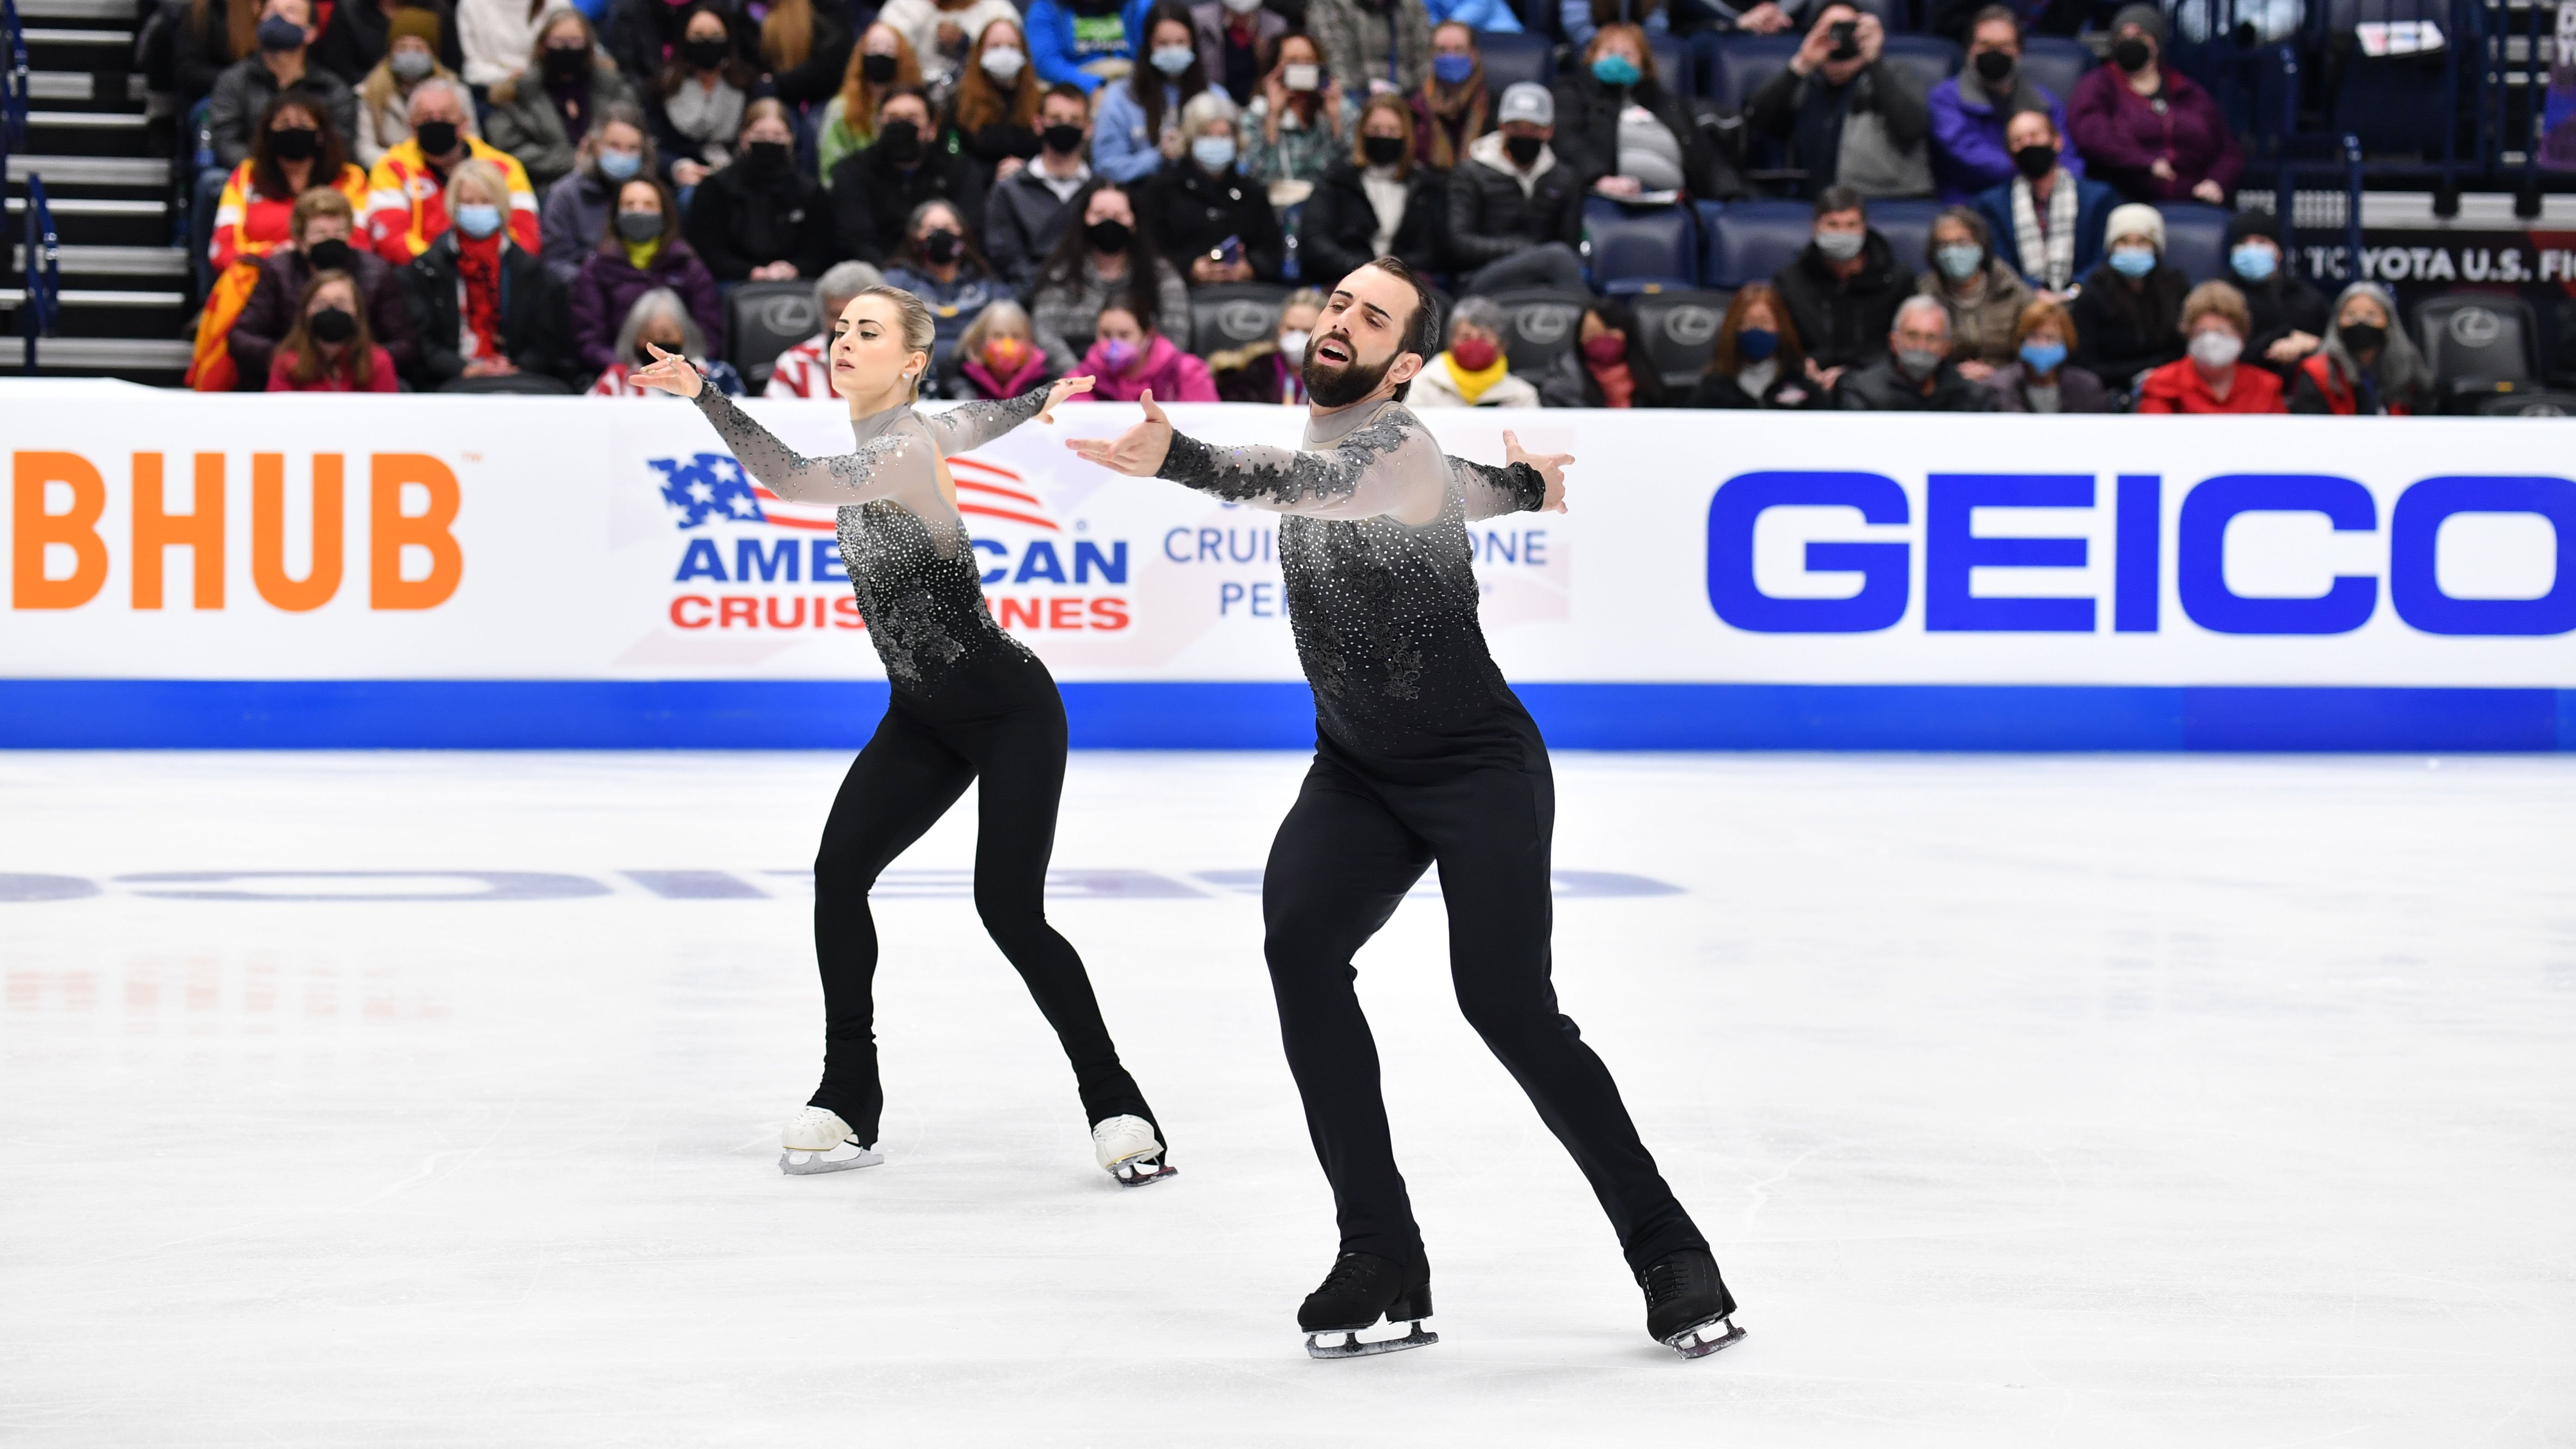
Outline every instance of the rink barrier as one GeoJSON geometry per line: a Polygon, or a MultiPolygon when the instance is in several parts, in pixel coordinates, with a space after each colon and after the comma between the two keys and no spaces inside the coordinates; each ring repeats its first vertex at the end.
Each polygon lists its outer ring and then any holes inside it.
{"type": "MultiPolygon", "coordinates": [[[[1533,682],[1515,686],[1556,749],[1681,750],[2544,752],[2576,749],[2576,690],[2505,688],[1626,684],[1533,682]]],[[[883,683],[803,681],[332,681],[0,680],[0,748],[853,749],[868,738],[887,703],[883,683]]],[[[1302,683],[1248,682],[1064,682],[1072,745],[1092,749],[1307,749],[1314,743],[1311,695],[1302,683]]]]}

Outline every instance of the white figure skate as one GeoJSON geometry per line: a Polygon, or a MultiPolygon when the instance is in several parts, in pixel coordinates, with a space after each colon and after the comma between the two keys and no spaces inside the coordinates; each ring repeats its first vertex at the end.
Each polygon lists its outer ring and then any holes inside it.
{"type": "Polygon", "coordinates": [[[1114,1176],[1122,1187],[1140,1187],[1176,1175],[1177,1169],[1160,1161],[1164,1150],[1151,1123],[1134,1115],[1122,1115],[1106,1119],[1094,1126],[1093,1134],[1099,1165],[1114,1176]]]}
{"type": "Polygon", "coordinates": [[[807,1105],[787,1124],[782,1139],[781,1171],[795,1175],[811,1175],[879,1165],[883,1160],[880,1153],[858,1143],[850,1126],[833,1111],[807,1105]]]}

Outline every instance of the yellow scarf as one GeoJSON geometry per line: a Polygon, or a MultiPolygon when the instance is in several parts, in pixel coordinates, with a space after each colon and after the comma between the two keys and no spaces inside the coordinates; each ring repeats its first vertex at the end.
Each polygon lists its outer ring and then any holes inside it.
{"type": "Polygon", "coordinates": [[[620,240],[630,265],[639,271],[649,271],[652,263],[662,246],[662,241],[658,237],[641,244],[620,240]]]}
{"type": "Polygon", "coordinates": [[[1441,360],[1463,398],[1472,406],[1489,389],[1504,378],[1508,372],[1508,358],[1500,356],[1485,370],[1474,373],[1463,368],[1452,353],[1443,352],[1441,360]]]}

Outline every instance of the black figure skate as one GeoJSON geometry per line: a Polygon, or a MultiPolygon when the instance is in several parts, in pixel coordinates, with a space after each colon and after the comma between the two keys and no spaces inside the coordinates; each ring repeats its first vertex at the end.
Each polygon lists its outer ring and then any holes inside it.
{"type": "Polygon", "coordinates": [[[1426,1261],[1408,1269],[1380,1256],[1363,1252],[1343,1252],[1317,1290],[1306,1298],[1297,1315],[1312,1357],[1328,1359],[1376,1355],[1438,1343],[1438,1335],[1423,1329],[1432,1312],[1426,1261]],[[1389,1324],[1410,1323],[1409,1333],[1365,1341],[1359,1335],[1382,1321],[1389,1324]]]}
{"type": "Polygon", "coordinates": [[[1649,1333],[1685,1358],[1700,1358],[1719,1351],[1744,1337],[1746,1330],[1730,1323],[1736,1305],[1709,1251],[1688,1248],[1659,1260],[1636,1274],[1646,1297],[1649,1333]]]}

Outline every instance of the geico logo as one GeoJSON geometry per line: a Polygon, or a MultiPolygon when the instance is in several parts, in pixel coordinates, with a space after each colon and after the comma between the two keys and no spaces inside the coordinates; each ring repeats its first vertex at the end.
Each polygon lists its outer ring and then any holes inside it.
{"type": "MultiPolygon", "coordinates": [[[[2467,636],[2549,636],[2576,630],[2576,480],[2538,476],[2442,476],[2416,481],[2397,497],[2387,525],[2386,591],[2400,621],[2426,634],[2467,636]],[[2454,516],[2479,513],[2537,515],[2553,530],[2554,570],[2548,591],[2533,597],[2457,597],[2446,591],[2436,566],[2439,530],[2454,516]]],[[[1783,506],[1852,509],[1870,526],[1912,525],[1910,495],[1894,478],[1872,473],[1771,471],[1742,474],[1717,488],[1707,517],[1708,600],[1720,619],[1741,630],[1765,633],[1855,633],[1889,629],[1908,616],[1917,543],[1904,539],[1808,541],[1802,556],[1807,573],[1856,576],[1859,587],[1845,597],[1781,597],[1764,592],[1755,579],[1755,529],[1765,511],[1783,506]]],[[[2375,574],[2335,574],[2311,597],[2239,595],[2226,579],[2227,531],[2240,516],[2267,514],[2317,514],[2337,533],[2376,534],[2381,528],[2374,494],[2352,478],[2305,474],[2228,474],[2202,480],[2181,497],[2173,545],[2174,596],[2189,621],[2210,632],[2244,635],[2331,635],[2360,629],[2376,613],[2381,579],[2375,574]]],[[[1975,568],[2080,569],[2088,566],[2091,538],[2002,536],[1975,531],[1979,508],[2093,510],[2097,479],[2085,474],[1932,474],[1926,478],[1921,526],[1923,629],[1938,632],[2093,632],[2100,626],[2094,597],[2000,597],[1972,590],[1975,568]]],[[[2120,475],[2113,499],[2112,628],[2119,633],[2159,629],[2165,547],[2161,476],[2120,475]]]]}
{"type": "MultiPolygon", "coordinates": [[[[718,539],[688,539],[673,582],[799,582],[800,569],[805,580],[818,583],[848,583],[833,539],[800,539],[734,538],[730,566],[718,539]]],[[[1126,585],[1129,569],[1128,543],[1115,540],[1107,550],[1089,540],[1072,543],[1070,567],[1052,540],[1038,539],[1026,544],[1014,566],[1011,545],[998,539],[976,538],[973,547],[998,565],[980,574],[983,585],[1033,583],[1126,585]]]]}
{"type": "MultiPolygon", "coordinates": [[[[799,594],[732,595],[685,594],[674,597],[667,613],[672,624],[683,629],[865,629],[865,624],[853,596],[817,597],[799,594]]],[[[986,607],[1005,629],[1114,631],[1126,629],[1131,622],[1126,600],[1117,597],[1061,596],[1038,598],[1003,596],[986,599],[986,607]]]]}
{"type": "MultiPolygon", "coordinates": [[[[99,466],[81,453],[21,450],[12,456],[11,602],[20,611],[82,608],[100,594],[109,577],[113,553],[102,527],[110,490],[99,466]]],[[[445,463],[429,455],[385,453],[368,456],[368,606],[378,610],[419,610],[437,607],[454,595],[463,574],[463,552],[451,529],[461,504],[457,478],[445,463]]],[[[131,608],[161,610],[168,551],[188,551],[196,610],[224,609],[227,579],[228,454],[195,453],[187,508],[169,508],[162,453],[132,453],[128,475],[131,608]]],[[[333,600],[343,582],[347,536],[343,454],[321,452],[310,456],[309,563],[300,579],[288,573],[286,456],[257,452],[250,457],[250,575],[259,597],[278,609],[303,613],[333,600]]]]}

